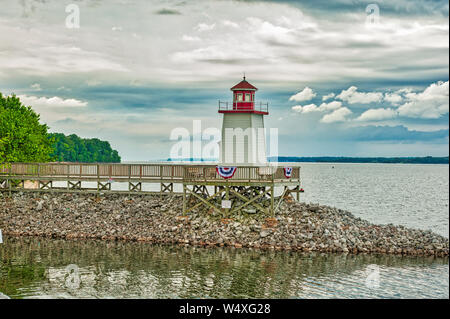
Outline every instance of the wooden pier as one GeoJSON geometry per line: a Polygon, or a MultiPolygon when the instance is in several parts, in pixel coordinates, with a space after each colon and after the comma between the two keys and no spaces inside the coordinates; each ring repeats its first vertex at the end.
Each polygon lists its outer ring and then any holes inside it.
{"type": "Polygon", "coordinates": [[[161,196],[171,194],[179,194],[183,196],[183,208],[181,213],[185,215],[202,206],[226,216],[231,215],[242,210],[251,210],[269,215],[275,214],[281,202],[287,198],[293,199],[294,193],[298,202],[301,189],[300,169],[299,165],[282,163],[284,166],[236,166],[235,174],[230,178],[225,179],[216,172],[217,164],[192,164],[158,163],[144,164],[90,163],[2,163],[0,167],[0,191],[11,193],[15,191],[48,192],[72,192],[95,193],[157,194],[161,196]],[[291,177],[286,177],[284,168],[288,166],[292,168],[291,177]],[[128,185],[127,189],[115,189],[111,186],[117,183],[123,186],[128,185]],[[146,190],[144,186],[157,186],[157,190],[146,190]],[[275,188],[282,188],[279,196],[275,196],[275,188]],[[176,185],[180,187],[180,191],[176,191],[176,185]]]}

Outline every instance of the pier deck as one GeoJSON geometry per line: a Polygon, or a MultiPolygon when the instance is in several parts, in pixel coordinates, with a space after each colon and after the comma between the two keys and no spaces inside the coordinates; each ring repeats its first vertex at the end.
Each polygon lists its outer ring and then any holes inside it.
{"type": "Polygon", "coordinates": [[[161,195],[176,194],[183,195],[183,214],[187,214],[198,207],[203,206],[227,216],[244,208],[252,207],[256,210],[269,214],[274,214],[281,201],[292,193],[296,193],[298,201],[301,190],[300,167],[289,164],[284,166],[237,166],[235,174],[231,178],[225,179],[216,172],[217,164],[189,164],[163,163],[136,164],[99,163],[2,163],[0,167],[0,190],[9,192],[18,191],[56,192],[115,193],[140,194],[157,194],[161,195]],[[292,167],[292,173],[289,178],[285,176],[284,170],[287,166],[292,167]],[[283,187],[282,196],[275,197],[275,187],[283,187]],[[158,185],[158,190],[145,190],[143,185],[158,185]],[[127,189],[113,189],[112,184],[128,185],[127,189]],[[174,186],[179,184],[183,189],[177,192],[174,186]],[[221,201],[231,202],[231,206],[224,206],[221,201]],[[212,186],[215,191],[210,195],[212,186]],[[269,204],[262,203],[266,199],[269,204]]]}

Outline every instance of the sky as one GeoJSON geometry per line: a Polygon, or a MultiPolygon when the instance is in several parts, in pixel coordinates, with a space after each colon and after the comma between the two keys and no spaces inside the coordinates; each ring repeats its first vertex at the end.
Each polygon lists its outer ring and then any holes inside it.
{"type": "Polygon", "coordinates": [[[218,100],[231,101],[230,88],[241,80],[244,72],[248,81],[258,88],[255,101],[269,102],[269,114],[265,119],[265,127],[278,129],[278,155],[286,156],[449,156],[449,34],[448,1],[361,1],[353,0],[323,1],[216,1],[60,0],[0,0],[0,91],[4,95],[16,94],[24,104],[32,106],[49,126],[49,131],[107,140],[125,161],[148,161],[168,158],[175,142],[169,138],[173,128],[185,128],[193,132],[193,120],[201,120],[202,128],[221,127],[222,115],[218,113],[218,100]]]}

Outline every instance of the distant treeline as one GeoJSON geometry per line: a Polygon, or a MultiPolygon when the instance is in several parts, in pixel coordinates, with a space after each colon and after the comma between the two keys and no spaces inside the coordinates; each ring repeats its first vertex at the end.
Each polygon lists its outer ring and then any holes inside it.
{"type": "Polygon", "coordinates": [[[112,149],[109,142],[100,140],[96,138],[87,139],[81,138],[74,134],[67,136],[61,133],[49,133],[48,135],[50,139],[54,139],[53,147],[54,151],[51,155],[52,159],[56,161],[77,162],[102,162],[119,163],[121,159],[117,151],[112,149]]]}
{"type": "Polygon", "coordinates": [[[416,164],[449,164],[449,157],[434,157],[430,156],[424,157],[295,157],[281,156],[277,158],[270,157],[268,161],[289,162],[315,162],[338,163],[393,163],[416,164]]]}
{"type": "Polygon", "coordinates": [[[207,159],[201,158],[189,158],[175,159],[169,158],[166,160],[163,161],[174,162],[212,162],[217,161],[217,159],[213,159],[205,158],[207,159]]]}

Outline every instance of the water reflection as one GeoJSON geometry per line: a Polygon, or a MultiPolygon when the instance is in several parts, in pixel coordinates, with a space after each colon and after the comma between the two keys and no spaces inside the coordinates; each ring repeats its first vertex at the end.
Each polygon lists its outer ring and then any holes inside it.
{"type": "Polygon", "coordinates": [[[37,238],[23,238],[5,237],[5,243],[0,246],[0,291],[14,298],[216,298],[376,298],[380,297],[413,298],[448,298],[448,258],[381,256],[368,255],[308,254],[238,249],[201,248],[170,246],[158,246],[140,243],[53,240],[37,238]],[[374,264],[379,272],[379,286],[367,285],[368,269],[373,269],[374,264]]]}

